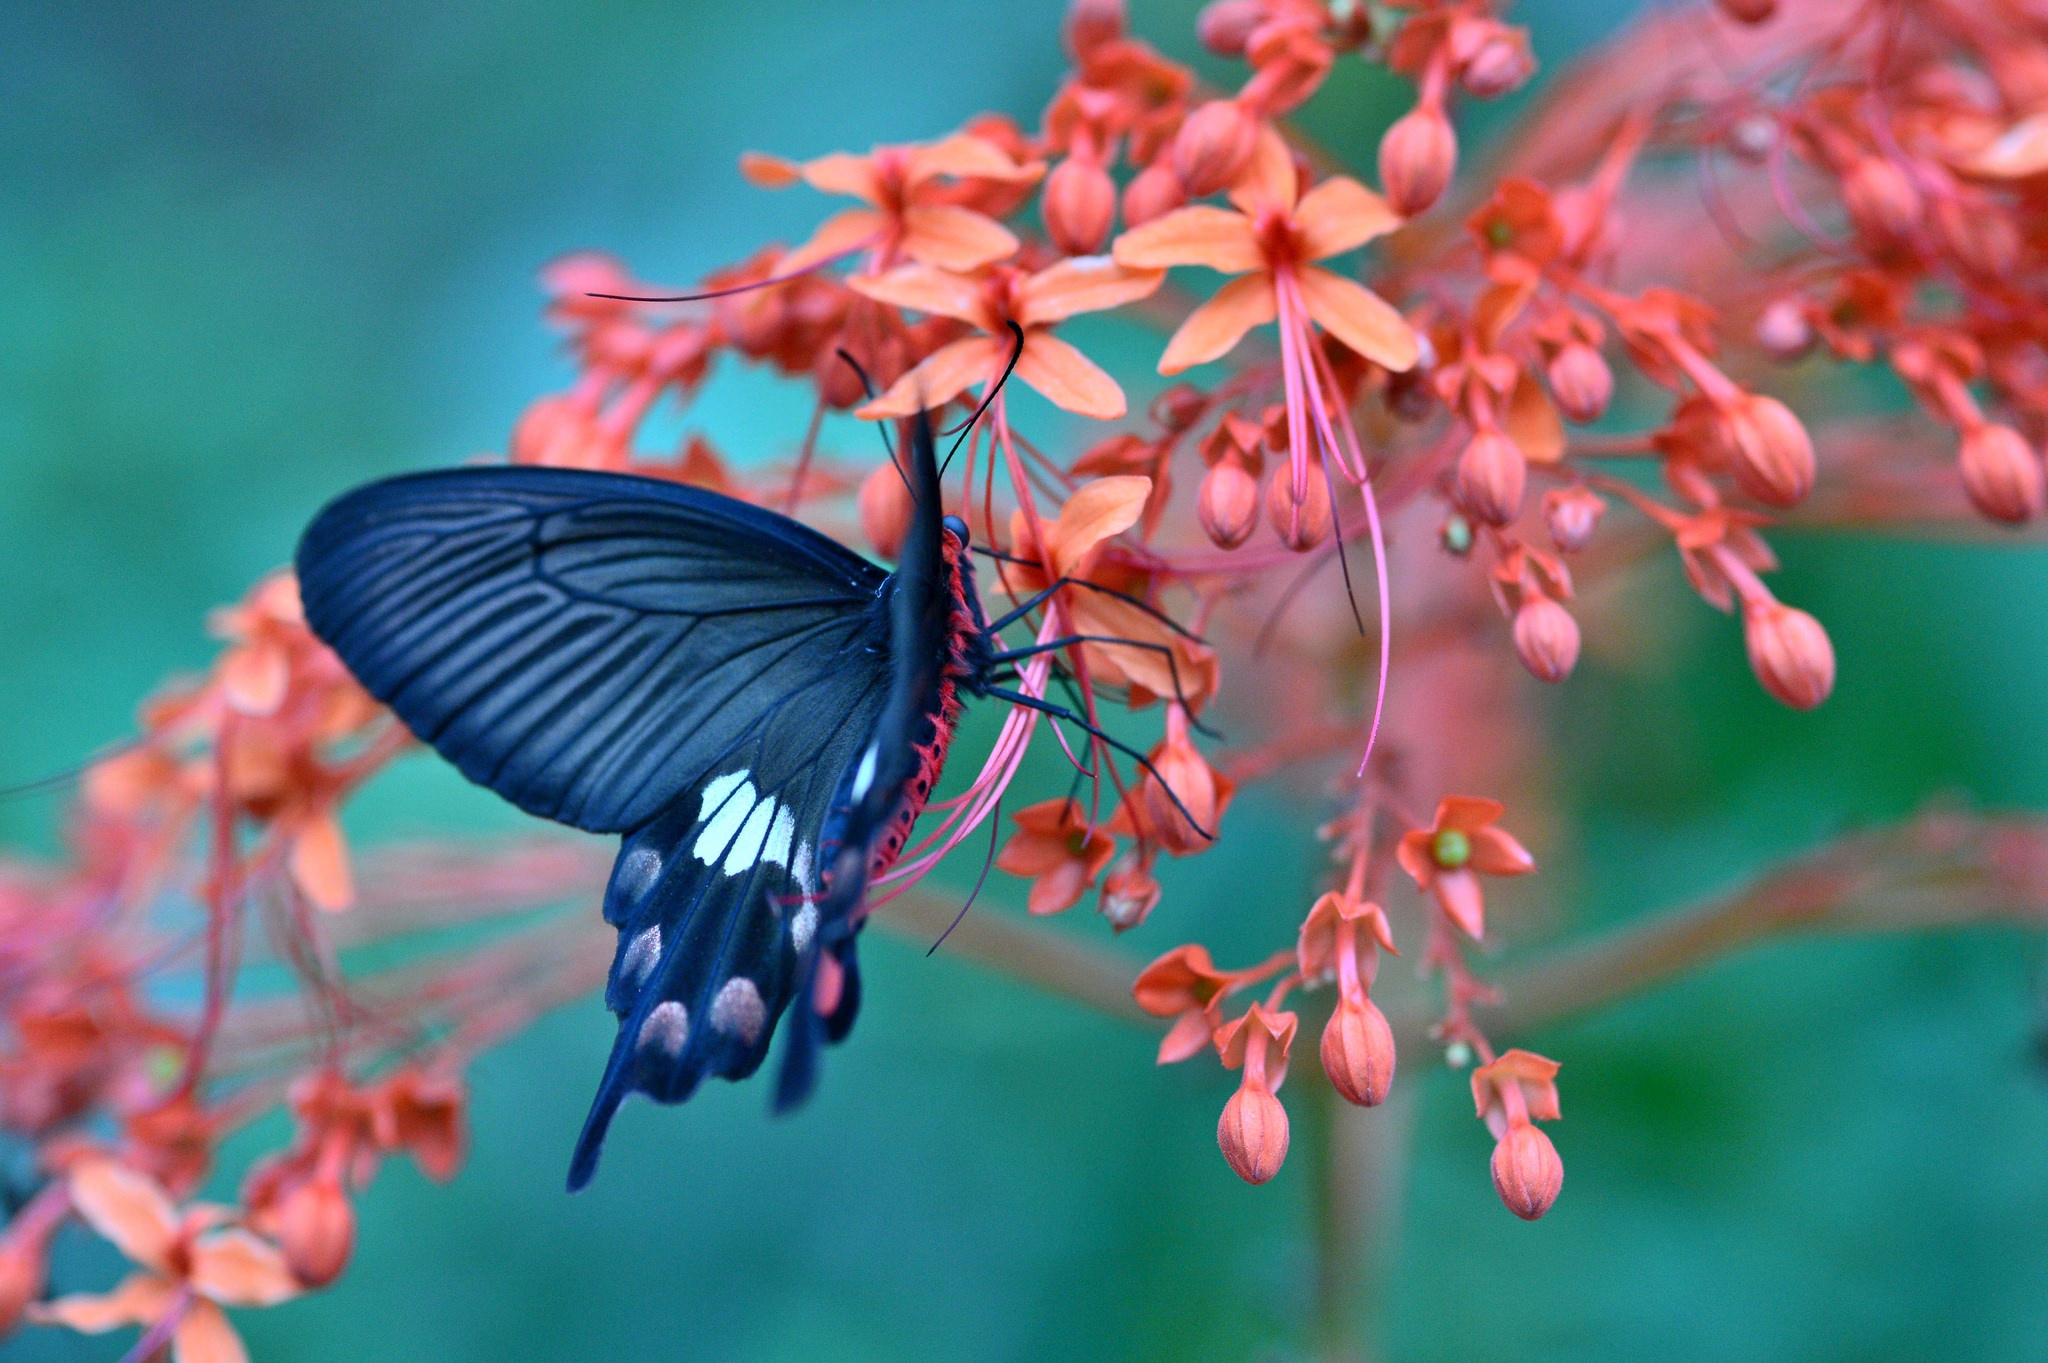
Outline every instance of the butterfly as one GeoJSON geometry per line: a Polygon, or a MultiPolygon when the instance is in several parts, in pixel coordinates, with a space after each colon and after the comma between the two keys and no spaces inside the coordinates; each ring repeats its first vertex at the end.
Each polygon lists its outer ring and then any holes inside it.
{"type": "Polygon", "coordinates": [[[1050,645],[1005,650],[997,632],[1045,600],[1060,582],[991,623],[979,602],[965,522],[941,513],[941,486],[930,422],[917,417],[899,463],[914,512],[893,574],[791,518],[709,491],[632,475],[529,466],[471,467],[401,476],[357,488],[325,508],[305,531],[295,561],[307,621],[369,691],[465,775],[531,813],[591,832],[624,835],[602,904],[619,937],[605,998],[619,1033],[570,1164],[571,1191],[590,1181],[612,1116],[629,1093],[681,1103],[707,1075],[739,1080],[758,1070],[786,1013],[788,1033],[774,1093],[778,1111],[801,1103],[815,1084],[820,1048],[849,1034],[862,997],[856,949],[869,882],[894,862],[939,778],[964,697],[993,697],[1049,712],[1150,763],[1070,709],[1000,685],[1001,669],[1050,645]]]}

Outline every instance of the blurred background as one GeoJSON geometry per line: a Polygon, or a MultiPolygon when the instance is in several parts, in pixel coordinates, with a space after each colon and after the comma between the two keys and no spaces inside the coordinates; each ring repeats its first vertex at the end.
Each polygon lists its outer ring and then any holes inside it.
{"type": "MultiPolygon", "coordinates": [[[[744,148],[799,155],[930,136],[985,108],[1032,120],[1059,76],[1058,6],[917,3],[362,3],[316,7],[11,1],[0,29],[0,783],[63,768],[130,730],[134,704],[171,671],[205,663],[204,614],[286,559],[322,501],[364,478],[498,450],[522,406],[568,373],[539,322],[535,268],[569,249],[608,249],[646,277],[684,283],[772,238],[798,239],[825,210],[816,195],[752,191],[734,169],[744,148]]],[[[1206,1063],[1154,1071],[1155,1036],[876,933],[867,1010],[807,1112],[770,1122],[759,1086],[713,1085],[683,1111],[628,1110],[590,1193],[562,1194],[564,1162],[613,1032],[596,999],[566,1009],[476,1066],[473,1157],[451,1188],[392,1167],[364,1199],[357,1261],[336,1289],[242,1321],[257,1359],[1286,1359],[1302,1356],[1313,1285],[1309,1161],[1253,1190],[1216,1156],[1213,1125],[1231,1079],[1206,1063]]],[[[1390,1359],[2041,1359],[2048,1344],[2048,1090],[2040,1052],[2041,950],[2034,936],[1987,930],[1893,939],[1783,942],[1520,1043],[1563,1060],[1565,1195],[1546,1221],[1526,1226],[1499,1207],[1463,1076],[1406,1053],[1385,1135],[1413,1127],[1368,1314],[1390,1359]]],[[[1674,564],[1655,570],[1677,630],[1648,667],[1606,669],[1596,639],[1572,684],[1548,697],[1550,819],[1508,948],[1669,908],[1832,834],[1950,797],[1984,808],[2048,808],[2048,557],[2037,544],[1943,545],[1782,535],[1782,594],[1828,622],[1841,657],[1840,687],[1817,715],[1793,716],[1758,692],[1733,625],[1685,598],[1674,564]]],[[[1232,809],[1233,836],[1202,862],[1166,868],[1167,899],[1145,929],[1116,944],[1084,907],[1053,926],[1140,961],[1197,936],[1227,959],[1267,949],[1318,884],[1314,792],[1278,792],[1232,809]]],[[[407,762],[351,808],[359,840],[520,828],[519,817],[424,757],[407,762]]],[[[766,379],[722,374],[691,419],[741,461],[787,453],[808,408],[766,379]]],[[[1361,168],[1407,87],[1348,61],[1305,122],[1361,168]]],[[[1630,5],[1538,0],[1516,10],[1552,71],[1626,18],[1630,5]]],[[[1174,56],[1195,61],[1192,0],[1133,0],[1134,27],[1174,56]]],[[[129,1342],[32,1330],[0,1348],[7,1360],[116,1359],[129,1342]]],[[[6,846],[53,850],[55,802],[0,804],[6,846]]],[[[82,1242],[58,1258],[59,1288],[101,1287],[114,1263],[82,1242]]],[[[1119,376],[1146,371],[1152,340],[1110,357],[1119,376]]],[[[1475,112],[1479,135],[1514,118],[1515,102],[1475,112]]],[[[1002,885],[975,912],[1019,913],[1002,885]]]]}

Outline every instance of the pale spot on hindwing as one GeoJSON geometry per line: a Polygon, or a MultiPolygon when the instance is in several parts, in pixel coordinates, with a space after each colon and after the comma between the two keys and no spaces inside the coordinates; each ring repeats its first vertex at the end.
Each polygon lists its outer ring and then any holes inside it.
{"type": "Polygon", "coordinates": [[[662,949],[662,935],[658,925],[651,925],[631,939],[621,957],[619,971],[620,977],[636,984],[642,983],[659,960],[662,949]]]}
{"type": "MultiPolygon", "coordinates": [[[[688,1015],[683,1003],[670,1000],[660,1003],[649,1012],[639,1031],[638,1043],[642,1048],[657,1047],[671,1057],[680,1056],[688,1039],[689,1032],[688,1015]]],[[[714,1024],[717,1015],[714,1007],[714,1024]]]]}
{"type": "MultiPolygon", "coordinates": [[[[795,816],[787,805],[777,806],[760,858],[763,862],[790,867],[791,846],[795,836],[795,816]]],[[[800,883],[803,877],[797,876],[800,883]]]]}
{"type": "Polygon", "coordinates": [[[816,933],[819,915],[816,903],[807,896],[798,912],[792,919],[789,930],[793,948],[799,956],[807,950],[816,933]]]}
{"type": "Polygon", "coordinates": [[[641,846],[629,851],[621,858],[613,876],[613,889],[622,899],[629,902],[641,898],[658,878],[662,865],[659,852],[651,847],[641,846]]]}
{"type": "Polygon", "coordinates": [[[877,744],[871,743],[864,753],[856,772],[851,790],[851,797],[856,801],[863,798],[872,784],[876,771],[878,756],[877,744]]]}
{"type": "Polygon", "coordinates": [[[720,776],[705,786],[700,814],[703,825],[692,848],[692,855],[707,866],[718,865],[722,857],[724,874],[731,876],[742,874],[758,863],[788,866],[796,833],[795,812],[772,797],[760,794],[745,771],[720,776]]]}
{"type": "Polygon", "coordinates": [[[729,876],[736,875],[750,868],[759,859],[776,811],[776,802],[771,798],[764,798],[754,805],[738,835],[733,841],[724,862],[724,871],[729,876]]]}
{"type": "Polygon", "coordinates": [[[713,1000],[709,1013],[711,1024],[716,1030],[736,1037],[744,1044],[751,1045],[758,1039],[766,1023],[766,1007],[758,988],[750,978],[736,976],[726,981],[713,1000]]]}
{"type": "Polygon", "coordinates": [[[756,798],[755,788],[743,772],[720,777],[706,787],[700,818],[706,821],[692,849],[692,855],[709,866],[717,862],[754,809],[756,798]]]}

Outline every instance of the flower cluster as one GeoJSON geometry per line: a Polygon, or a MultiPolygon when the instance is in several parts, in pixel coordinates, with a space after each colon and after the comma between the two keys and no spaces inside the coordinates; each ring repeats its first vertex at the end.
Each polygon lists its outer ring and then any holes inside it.
{"type": "MultiPolygon", "coordinates": [[[[1512,785],[1526,682],[1563,683],[1582,659],[1582,586],[1640,590],[1626,570],[1667,543],[1705,603],[1740,617],[1751,669],[1769,694],[1799,710],[1827,700],[1836,660],[1822,624],[1773,594],[1768,530],[1786,516],[1872,525],[1976,513],[2016,525],[2048,501],[2038,444],[2048,432],[2047,25],[2017,8],[1736,1],[1652,20],[1619,39],[1508,139],[1495,180],[1460,183],[1456,102],[1513,91],[1535,73],[1528,39],[1486,0],[1213,0],[1198,37],[1239,74],[1218,90],[1128,32],[1120,0],[1075,0],[1064,29],[1071,67],[1033,128],[990,114],[923,143],[741,163],[753,185],[847,200],[796,247],[770,246],[682,291],[646,283],[606,256],[568,256],[542,275],[576,377],[530,405],[508,435],[508,459],[675,479],[811,518],[890,558],[912,510],[895,471],[822,454],[830,413],[886,423],[927,407],[969,423],[946,498],[992,555],[988,604],[1037,638],[1015,684],[1050,709],[1013,709],[985,760],[877,887],[897,896],[997,811],[1041,725],[1076,769],[1072,788],[1014,810],[995,866],[1026,882],[1033,915],[1093,902],[1116,933],[1140,927],[1162,902],[1160,859],[1205,855],[1242,787],[1298,773],[1337,781],[1330,889],[1275,920],[1266,960],[1223,970],[1199,942],[1160,954],[1134,985],[1140,1008],[1170,1022],[1161,1063],[1211,1054],[1241,1077],[1216,1132],[1229,1166],[1254,1183],[1282,1169],[1290,1124],[1279,1095],[1305,1015],[1334,1093],[1368,1108],[1389,1095],[1396,1034],[1373,994],[1383,957],[1409,936],[1443,993],[1433,1039],[1470,1077],[1502,1202],[1533,1220],[1558,1197],[1556,1062],[1492,1044],[1475,1014],[1495,997],[1467,957],[1488,936],[1487,881],[1535,870],[1498,801],[1453,792],[1512,785]],[[804,388],[813,413],[787,464],[732,468],[702,431],[653,450],[650,415],[687,404],[727,364],[762,366],[804,388]],[[1370,146],[1314,146],[1290,121],[1342,60],[1379,64],[1413,84],[1414,103],[1370,146]],[[1161,333],[1143,411],[1067,325],[1110,314],[1161,333]],[[1005,377],[1098,430],[1066,447],[1021,428],[1005,377]],[[1882,365],[1902,386],[1892,418],[1820,422],[1870,406],[1844,368],[1882,365]],[[1161,735],[1141,763],[1120,762],[1110,735],[1151,724],[1161,735]],[[1196,741],[1221,705],[1244,738],[1221,753],[1196,741]]],[[[0,1123],[35,1144],[43,1177],[0,1238],[0,1333],[27,1315],[89,1331],[132,1323],[193,1361],[239,1356],[221,1306],[261,1306],[334,1281],[351,1255],[355,1196],[392,1153],[447,1178],[463,1151],[461,1071],[471,1055],[604,978],[573,920],[525,917],[588,884],[588,858],[544,844],[487,857],[441,847],[371,861],[350,854],[338,811],[412,741],[304,627],[291,577],[277,574],[216,620],[225,646],[211,671],[148,702],[138,739],[90,767],[72,817],[71,861],[0,872],[0,1123]],[[111,1293],[39,1303],[50,1236],[75,1217],[117,1244],[139,1267],[111,1293]],[[224,1134],[284,1103],[298,1134],[247,1176],[236,1208],[191,1204],[224,1134]],[[518,923],[451,957],[368,977],[348,967],[353,946],[459,920],[518,923]],[[259,921],[296,991],[254,989],[237,968],[259,921]],[[205,987],[197,1010],[165,1014],[144,992],[160,972],[197,968],[205,987]]]]}

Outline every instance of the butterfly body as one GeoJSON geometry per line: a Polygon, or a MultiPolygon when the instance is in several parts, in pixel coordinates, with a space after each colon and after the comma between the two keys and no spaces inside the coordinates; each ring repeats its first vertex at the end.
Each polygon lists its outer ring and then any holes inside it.
{"type": "Polygon", "coordinates": [[[302,539],[297,564],[309,623],[375,696],[468,776],[531,812],[588,830],[624,834],[602,907],[619,940],[605,995],[620,1028],[569,1172],[572,1189],[589,1180],[614,1111],[629,1092],[680,1103],[707,1074],[738,1080],[756,1071],[787,1012],[777,1108],[799,1103],[814,1085],[819,1048],[848,1034],[861,999],[855,946],[870,880],[898,859],[942,769],[964,698],[986,691],[994,646],[976,594],[962,526],[944,521],[930,431],[920,421],[904,472],[916,506],[896,571],[890,574],[793,520],[710,492],[630,476],[544,468],[469,468],[396,478],[355,490],[323,511],[302,539]]]}

